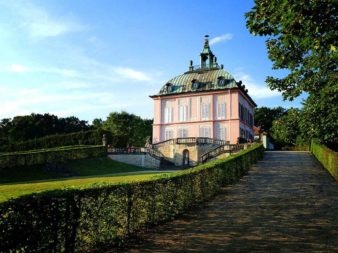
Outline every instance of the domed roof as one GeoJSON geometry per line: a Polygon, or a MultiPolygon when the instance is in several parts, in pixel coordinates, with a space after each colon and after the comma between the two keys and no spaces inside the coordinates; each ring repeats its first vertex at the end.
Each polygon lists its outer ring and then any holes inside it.
{"type": "Polygon", "coordinates": [[[189,92],[204,91],[219,90],[232,88],[239,87],[232,75],[222,69],[218,67],[219,68],[205,69],[198,69],[194,71],[189,71],[181,75],[175,77],[169,80],[161,89],[158,95],[165,95],[181,93],[189,92]]]}
{"type": "Polygon", "coordinates": [[[242,81],[236,82],[233,76],[224,70],[223,69],[223,65],[219,66],[217,62],[217,59],[210,49],[208,38],[210,36],[206,35],[205,38],[204,46],[200,55],[200,66],[193,66],[193,62],[190,61],[189,71],[188,71],[181,75],[175,77],[169,80],[161,89],[158,94],[149,97],[153,98],[161,96],[173,95],[177,94],[197,92],[213,91],[218,90],[225,90],[229,89],[236,88],[240,89],[247,98],[256,106],[255,102],[251,98],[248,94],[248,91],[242,83],[242,81]]]}

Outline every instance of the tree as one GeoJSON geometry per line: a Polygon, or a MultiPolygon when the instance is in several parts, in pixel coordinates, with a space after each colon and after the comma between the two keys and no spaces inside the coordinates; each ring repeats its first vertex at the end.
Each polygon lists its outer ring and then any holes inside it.
{"type": "Polygon", "coordinates": [[[276,89],[283,92],[283,97],[291,99],[297,96],[302,92],[317,93],[329,83],[334,85],[336,80],[337,59],[338,55],[337,50],[338,25],[337,2],[334,0],[324,0],[320,1],[310,0],[305,2],[296,0],[256,0],[254,8],[250,12],[246,13],[247,22],[247,26],[252,34],[263,36],[270,36],[266,42],[269,57],[273,62],[273,69],[287,69],[291,72],[285,77],[281,78],[268,77],[267,82],[271,89],[276,89]]]}
{"type": "Polygon", "coordinates": [[[76,132],[84,130],[89,130],[90,128],[86,121],[80,120],[75,117],[59,118],[55,115],[47,114],[39,114],[31,113],[33,114],[22,116],[17,116],[12,119],[3,119],[0,123],[0,139],[2,139],[2,145],[7,145],[12,142],[24,141],[37,138],[60,133],[67,133],[76,132]]]}
{"type": "Polygon", "coordinates": [[[117,136],[118,140],[116,144],[117,147],[124,147],[135,146],[140,147],[145,145],[147,135],[151,135],[152,121],[148,120],[144,120],[140,117],[133,114],[130,114],[124,111],[120,112],[114,112],[110,113],[103,125],[103,128],[107,130],[112,132],[113,136],[117,136]]]}
{"type": "Polygon", "coordinates": [[[102,128],[103,124],[103,120],[100,118],[96,118],[92,121],[92,125],[94,129],[102,128]]]}
{"type": "Polygon", "coordinates": [[[272,126],[272,122],[277,119],[283,116],[286,112],[287,111],[283,108],[279,106],[280,107],[273,108],[263,107],[259,107],[255,109],[254,118],[255,125],[261,128],[261,130],[265,131],[269,131],[272,126]]]}
{"type": "Polygon", "coordinates": [[[282,92],[284,99],[291,100],[306,91],[310,95],[305,102],[303,125],[311,130],[310,133],[328,145],[336,145],[338,139],[337,122],[338,102],[327,102],[337,97],[337,66],[338,54],[337,50],[338,32],[338,17],[337,4],[335,0],[310,1],[286,0],[255,0],[255,5],[250,12],[246,13],[247,26],[253,35],[268,36],[266,43],[269,57],[273,64],[273,69],[282,69],[290,71],[285,77],[281,78],[268,76],[266,82],[271,89],[282,92]]]}
{"type": "Polygon", "coordinates": [[[271,129],[271,135],[277,145],[278,146],[293,145],[293,146],[297,144],[297,140],[299,140],[299,136],[301,135],[301,131],[299,125],[301,111],[298,109],[290,108],[285,115],[273,121],[273,123],[271,129]]]}

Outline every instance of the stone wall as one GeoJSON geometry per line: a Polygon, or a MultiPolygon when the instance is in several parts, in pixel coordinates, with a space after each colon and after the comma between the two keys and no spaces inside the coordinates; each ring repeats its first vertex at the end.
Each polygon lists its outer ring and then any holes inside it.
{"type": "Polygon", "coordinates": [[[168,145],[163,145],[158,147],[158,151],[160,151],[166,159],[172,162],[176,165],[179,166],[183,165],[183,154],[184,150],[188,150],[189,152],[189,165],[193,166],[197,165],[199,160],[200,156],[209,151],[217,147],[217,145],[209,144],[198,144],[200,145],[192,144],[166,144],[168,145]]]}
{"type": "Polygon", "coordinates": [[[107,156],[109,157],[109,158],[116,161],[125,163],[142,167],[149,168],[157,169],[160,168],[160,161],[154,158],[147,154],[112,154],[107,156]]]}

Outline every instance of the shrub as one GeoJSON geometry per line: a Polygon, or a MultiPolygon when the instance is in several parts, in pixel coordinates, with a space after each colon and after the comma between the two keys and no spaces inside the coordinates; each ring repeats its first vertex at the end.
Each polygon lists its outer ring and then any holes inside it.
{"type": "Polygon", "coordinates": [[[8,145],[0,147],[0,152],[9,152],[29,150],[37,149],[50,148],[64,146],[87,145],[98,145],[102,144],[102,140],[103,134],[105,134],[109,143],[113,143],[117,141],[113,137],[111,132],[99,129],[98,130],[94,130],[77,132],[68,134],[60,134],[52,135],[34,139],[27,141],[11,143],[8,145]]]}
{"type": "Polygon", "coordinates": [[[193,206],[206,200],[219,191],[220,187],[225,184],[234,182],[248,170],[250,165],[262,157],[263,153],[263,145],[258,145],[225,159],[214,161],[186,170],[169,174],[163,174],[152,180],[135,183],[126,183],[115,185],[104,184],[88,186],[83,188],[71,188],[29,195],[7,201],[0,204],[0,252],[79,252],[88,251],[93,248],[113,243],[123,243],[126,238],[147,226],[172,219],[193,206]]]}
{"type": "Polygon", "coordinates": [[[96,146],[78,146],[62,147],[49,149],[35,150],[18,152],[6,153],[0,154],[0,169],[5,168],[9,168],[23,166],[27,166],[43,164],[50,163],[56,163],[63,162],[69,160],[75,160],[89,158],[94,157],[98,157],[106,155],[106,148],[102,146],[94,145],[96,146]]]}
{"type": "Polygon", "coordinates": [[[337,181],[338,179],[338,153],[334,151],[319,143],[317,139],[312,139],[311,144],[311,152],[318,160],[330,173],[337,181]]]}

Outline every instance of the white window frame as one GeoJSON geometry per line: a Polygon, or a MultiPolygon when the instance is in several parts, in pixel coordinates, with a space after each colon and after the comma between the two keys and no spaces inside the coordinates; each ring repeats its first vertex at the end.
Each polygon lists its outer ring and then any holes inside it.
{"type": "Polygon", "coordinates": [[[201,120],[209,120],[210,116],[210,103],[202,103],[201,106],[201,120]]]}
{"type": "Polygon", "coordinates": [[[178,131],[178,138],[187,138],[188,136],[188,129],[186,128],[179,128],[178,131]]]}
{"type": "Polygon", "coordinates": [[[171,139],[173,139],[173,130],[171,129],[165,129],[164,138],[165,141],[171,139]]]}
{"type": "Polygon", "coordinates": [[[171,107],[165,107],[164,110],[164,123],[169,123],[173,122],[173,108],[171,107]]]}
{"type": "Polygon", "coordinates": [[[199,133],[200,137],[211,138],[211,127],[207,126],[200,126],[199,133]]]}
{"type": "Polygon", "coordinates": [[[222,103],[218,103],[217,106],[217,119],[225,119],[226,117],[226,103],[224,102],[220,102],[222,103]]]}
{"type": "Polygon", "coordinates": [[[182,122],[188,121],[188,106],[186,105],[180,105],[179,108],[179,121],[182,122]]]}

